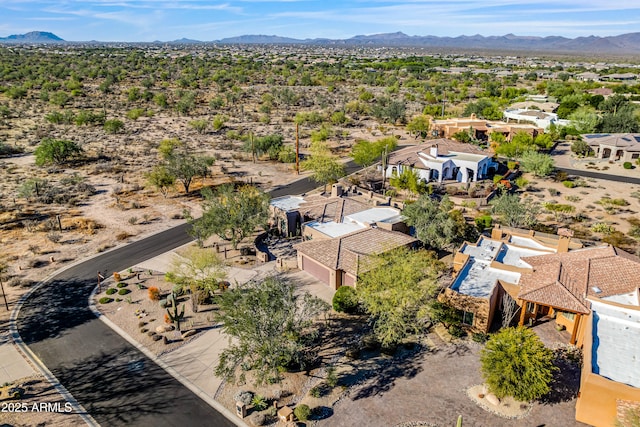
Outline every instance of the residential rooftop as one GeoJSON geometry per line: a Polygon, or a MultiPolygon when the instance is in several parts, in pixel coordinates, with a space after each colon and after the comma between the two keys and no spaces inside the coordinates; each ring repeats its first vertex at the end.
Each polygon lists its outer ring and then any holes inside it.
{"type": "Polygon", "coordinates": [[[318,231],[332,238],[339,237],[362,229],[367,228],[376,223],[394,223],[402,221],[402,217],[398,209],[386,207],[377,207],[365,210],[344,216],[341,221],[329,220],[331,221],[314,221],[304,224],[304,226],[318,231]]]}
{"type": "Polygon", "coordinates": [[[508,268],[513,267],[519,269],[532,267],[521,258],[525,257],[553,253],[555,249],[547,247],[531,238],[510,236],[508,242],[482,237],[474,244],[466,243],[460,248],[459,252],[469,257],[463,268],[458,273],[450,288],[462,294],[482,298],[489,298],[492,294],[497,283],[501,281],[517,285],[521,276],[521,272],[508,268]],[[502,269],[500,264],[508,267],[502,269]]]}
{"type": "Polygon", "coordinates": [[[601,302],[594,299],[590,299],[593,312],[593,328],[592,367],[593,372],[617,382],[640,388],[640,358],[638,354],[640,347],[640,309],[636,300],[635,306],[622,306],[601,302]]]}

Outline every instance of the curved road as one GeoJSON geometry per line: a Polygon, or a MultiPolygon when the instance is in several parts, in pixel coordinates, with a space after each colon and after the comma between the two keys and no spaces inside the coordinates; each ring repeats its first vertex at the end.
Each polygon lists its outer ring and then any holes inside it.
{"type": "MultiPolygon", "coordinates": [[[[184,224],[114,250],[81,263],[54,276],[49,283],[33,292],[20,310],[17,327],[22,340],[98,423],[105,426],[235,426],[231,422],[176,380],[96,317],[87,306],[88,297],[96,284],[96,272],[122,271],[133,265],[171,250],[192,240],[187,233],[188,225],[184,224]]],[[[306,177],[291,184],[280,187],[271,192],[271,197],[308,192],[317,186],[306,177]]],[[[358,169],[352,161],[346,164],[348,174],[358,169]]]]}

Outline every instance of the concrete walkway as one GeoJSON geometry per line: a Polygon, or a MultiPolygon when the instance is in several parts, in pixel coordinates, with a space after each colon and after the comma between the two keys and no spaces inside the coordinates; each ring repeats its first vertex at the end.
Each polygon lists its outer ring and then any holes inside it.
{"type": "Polygon", "coordinates": [[[10,337],[10,333],[7,329],[0,334],[0,385],[7,383],[11,383],[19,379],[31,376],[38,374],[31,366],[13,343],[10,337]]]}

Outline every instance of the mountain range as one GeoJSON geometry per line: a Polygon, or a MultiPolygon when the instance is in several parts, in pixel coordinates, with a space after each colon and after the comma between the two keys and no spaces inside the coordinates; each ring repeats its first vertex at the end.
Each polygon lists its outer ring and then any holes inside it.
{"type": "MultiPolygon", "coordinates": [[[[214,43],[219,44],[290,44],[340,46],[373,46],[406,47],[465,49],[542,52],[597,54],[616,54],[623,55],[640,54],[640,32],[604,37],[593,36],[572,38],[557,36],[540,37],[534,36],[518,36],[511,34],[500,36],[485,36],[479,35],[451,37],[425,36],[410,36],[400,32],[369,35],[359,35],[346,39],[329,39],[325,38],[307,39],[298,39],[272,35],[245,35],[211,41],[202,41],[184,38],[167,42],[153,42],[157,43],[188,44],[214,43]]],[[[19,43],[65,43],[63,39],[50,32],[33,31],[28,33],[0,38],[0,42],[19,43]]]]}

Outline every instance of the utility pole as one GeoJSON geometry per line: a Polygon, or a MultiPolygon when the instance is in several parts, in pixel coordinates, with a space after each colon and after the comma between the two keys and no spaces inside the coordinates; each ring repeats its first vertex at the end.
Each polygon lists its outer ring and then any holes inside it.
{"type": "Polygon", "coordinates": [[[252,160],[254,164],[256,161],[255,148],[255,144],[254,139],[253,132],[250,133],[250,138],[252,154],[252,160]]]}
{"type": "Polygon", "coordinates": [[[386,177],[387,157],[387,146],[385,145],[382,155],[381,161],[382,165],[382,172],[383,178],[382,187],[383,195],[384,193],[386,177]]]}
{"type": "Polygon", "coordinates": [[[442,102],[443,102],[442,106],[441,117],[444,118],[445,108],[446,100],[446,96],[444,96],[442,102]]]}
{"type": "Polygon", "coordinates": [[[2,291],[3,296],[5,305],[7,311],[9,311],[9,308],[8,303],[6,298],[6,294],[4,289],[2,280],[2,276],[7,269],[7,266],[5,265],[0,265],[0,288],[2,291]]]}
{"type": "Polygon", "coordinates": [[[296,142],[295,146],[296,150],[296,174],[299,175],[299,125],[300,124],[296,123],[296,142]]]}

